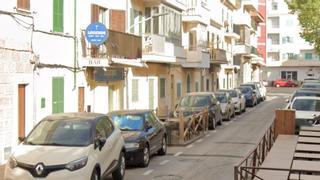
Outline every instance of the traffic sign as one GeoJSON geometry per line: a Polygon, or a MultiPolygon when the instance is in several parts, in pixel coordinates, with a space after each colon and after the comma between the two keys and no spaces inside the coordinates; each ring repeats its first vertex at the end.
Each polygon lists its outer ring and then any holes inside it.
{"type": "Polygon", "coordinates": [[[107,40],[108,36],[108,32],[104,24],[96,22],[95,23],[91,23],[86,29],[86,38],[88,42],[93,44],[96,45],[100,45],[104,43],[107,40]]]}

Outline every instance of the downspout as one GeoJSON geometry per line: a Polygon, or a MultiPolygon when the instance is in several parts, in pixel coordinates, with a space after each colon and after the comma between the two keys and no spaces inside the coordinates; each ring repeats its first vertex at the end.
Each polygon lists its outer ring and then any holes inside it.
{"type": "MultiPolygon", "coordinates": [[[[128,80],[129,68],[126,67],[125,79],[125,83],[126,99],[126,109],[129,109],[129,93],[128,80]]],[[[126,0],[126,6],[125,17],[126,15],[125,22],[125,28],[127,33],[128,29],[128,0],[126,0]]]]}
{"type": "Polygon", "coordinates": [[[73,92],[76,88],[76,81],[77,81],[76,77],[77,71],[76,72],[77,66],[76,68],[77,63],[76,65],[77,59],[77,44],[76,29],[77,29],[76,27],[77,23],[76,19],[78,18],[76,18],[77,12],[77,0],[74,0],[74,54],[73,71],[73,90],[72,88],[73,92]]]}

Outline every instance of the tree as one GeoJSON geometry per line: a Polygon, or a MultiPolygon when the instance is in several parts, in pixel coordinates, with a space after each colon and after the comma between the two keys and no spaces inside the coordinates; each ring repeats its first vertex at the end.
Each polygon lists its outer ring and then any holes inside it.
{"type": "Polygon", "coordinates": [[[286,0],[286,1],[288,5],[290,11],[291,9],[291,13],[296,14],[298,15],[298,19],[300,23],[302,30],[300,34],[300,36],[310,43],[314,44],[314,47],[317,53],[320,54],[320,4],[320,0],[286,0]]]}

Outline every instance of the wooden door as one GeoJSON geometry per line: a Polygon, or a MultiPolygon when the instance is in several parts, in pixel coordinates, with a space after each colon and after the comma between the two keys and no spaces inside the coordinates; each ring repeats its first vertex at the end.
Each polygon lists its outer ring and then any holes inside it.
{"type": "Polygon", "coordinates": [[[18,87],[18,137],[25,137],[25,91],[26,85],[24,84],[19,84],[18,87]]]}
{"type": "Polygon", "coordinates": [[[79,87],[78,90],[78,112],[84,112],[84,87],[79,87]]]}

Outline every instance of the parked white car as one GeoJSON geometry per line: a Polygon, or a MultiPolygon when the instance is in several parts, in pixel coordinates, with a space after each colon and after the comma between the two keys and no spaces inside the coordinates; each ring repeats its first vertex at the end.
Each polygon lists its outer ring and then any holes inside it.
{"type": "Polygon", "coordinates": [[[120,130],[116,128],[106,115],[93,113],[63,113],[49,116],[40,121],[37,125],[26,138],[20,138],[21,144],[16,148],[6,164],[5,173],[5,180],[20,180],[42,179],[55,180],[60,179],[95,180],[99,180],[102,175],[111,174],[114,179],[123,179],[125,172],[124,141],[120,130]]]}
{"type": "Polygon", "coordinates": [[[296,118],[296,131],[299,131],[300,127],[303,126],[311,126],[318,125],[319,123],[316,117],[318,117],[320,114],[320,97],[313,97],[305,96],[301,96],[299,97],[295,97],[291,104],[289,109],[294,109],[296,110],[295,114],[296,118]]]}
{"type": "Polygon", "coordinates": [[[256,84],[257,84],[258,88],[262,98],[262,100],[265,100],[267,95],[267,90],[263,83],[261,81],[259,82],[252,82],[256,84]]]}

